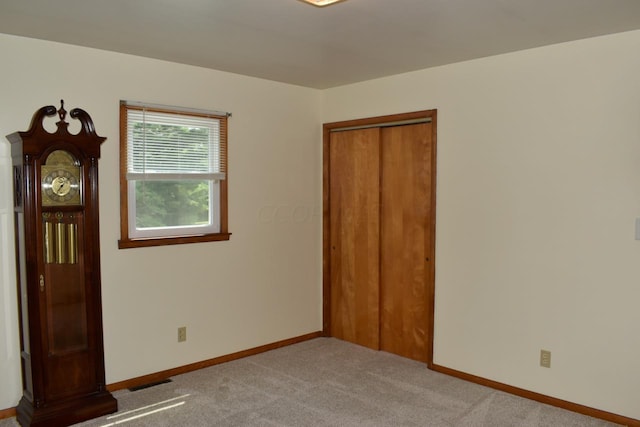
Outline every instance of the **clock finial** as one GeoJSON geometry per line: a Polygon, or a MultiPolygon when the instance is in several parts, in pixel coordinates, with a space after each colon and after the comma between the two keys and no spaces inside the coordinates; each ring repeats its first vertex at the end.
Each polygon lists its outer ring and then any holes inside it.
{"type": "Polygon", "coordinates": [[[65,121],[66,116],[67,112],[64,108],[64,100],[62,100],[60,101],[61,105],[60,109],[58,110],[58,114],[60,118],[61,121],[65,121]]]}

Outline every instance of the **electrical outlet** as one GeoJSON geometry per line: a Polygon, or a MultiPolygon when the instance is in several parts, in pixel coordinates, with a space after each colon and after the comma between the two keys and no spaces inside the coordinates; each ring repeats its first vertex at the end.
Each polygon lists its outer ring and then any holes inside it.
{"type": "Polygon", "coordinates": [[[186,326],[184,326],[178,328],[178,342],[182,342],[186,341],[187,337],[186,326]]]}
{"type": "Polygon", "coordinates": [[[551,352],[547,350],[541,350],[540,353],[540,366],[543,367],[550,368],[551,362],[551,352]]]}

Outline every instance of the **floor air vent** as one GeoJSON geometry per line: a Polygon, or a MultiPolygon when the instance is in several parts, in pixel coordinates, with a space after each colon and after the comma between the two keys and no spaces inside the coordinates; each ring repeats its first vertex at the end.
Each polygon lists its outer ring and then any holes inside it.
{"type": "Polygon", "coordinates": [[[128,390],[132,392],[152,387],[163,384],[172,382],[172,380],[170,379],[164,379],[166,380],[161,380],[138,386],[129,388],[128,390]]]}

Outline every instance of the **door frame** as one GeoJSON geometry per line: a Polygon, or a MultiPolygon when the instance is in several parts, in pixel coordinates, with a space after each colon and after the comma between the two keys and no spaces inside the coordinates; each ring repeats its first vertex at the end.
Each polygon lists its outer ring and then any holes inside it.
{"type": "Polygon", "coordinates": [[[430,241],[426,242],[428,250],[427,289],[428,324],[427,329],[427,367],[432,369],[433,361],[434,317],[435,303],[435,251],[436,207],[437,121],[437,109],[405,113],[327,123],[323,124],[323,263],[323,336],[331,336],[331,275],[330,238],[331,234],[330,225],[330,173],[331,169],[329,152],[331,132],[341,129],[401,125],[421,120],[430,120],[432,131],[431,139],[432,145],[430,177],[431,181],[431,204],[430,241]]]}

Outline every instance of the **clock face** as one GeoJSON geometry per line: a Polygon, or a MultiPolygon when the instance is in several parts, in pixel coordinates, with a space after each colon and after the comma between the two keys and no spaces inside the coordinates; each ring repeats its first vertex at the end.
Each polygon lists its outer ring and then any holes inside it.
{"type": "Polygon", "coordinates": [[[75,161],[71,154],[65,151],[59,150],[53,152],[48,158],[46,163],[41,166],[42,194],[42,206],[77,205],[81,204],[80,166],[77,166],[75,161]]]}

